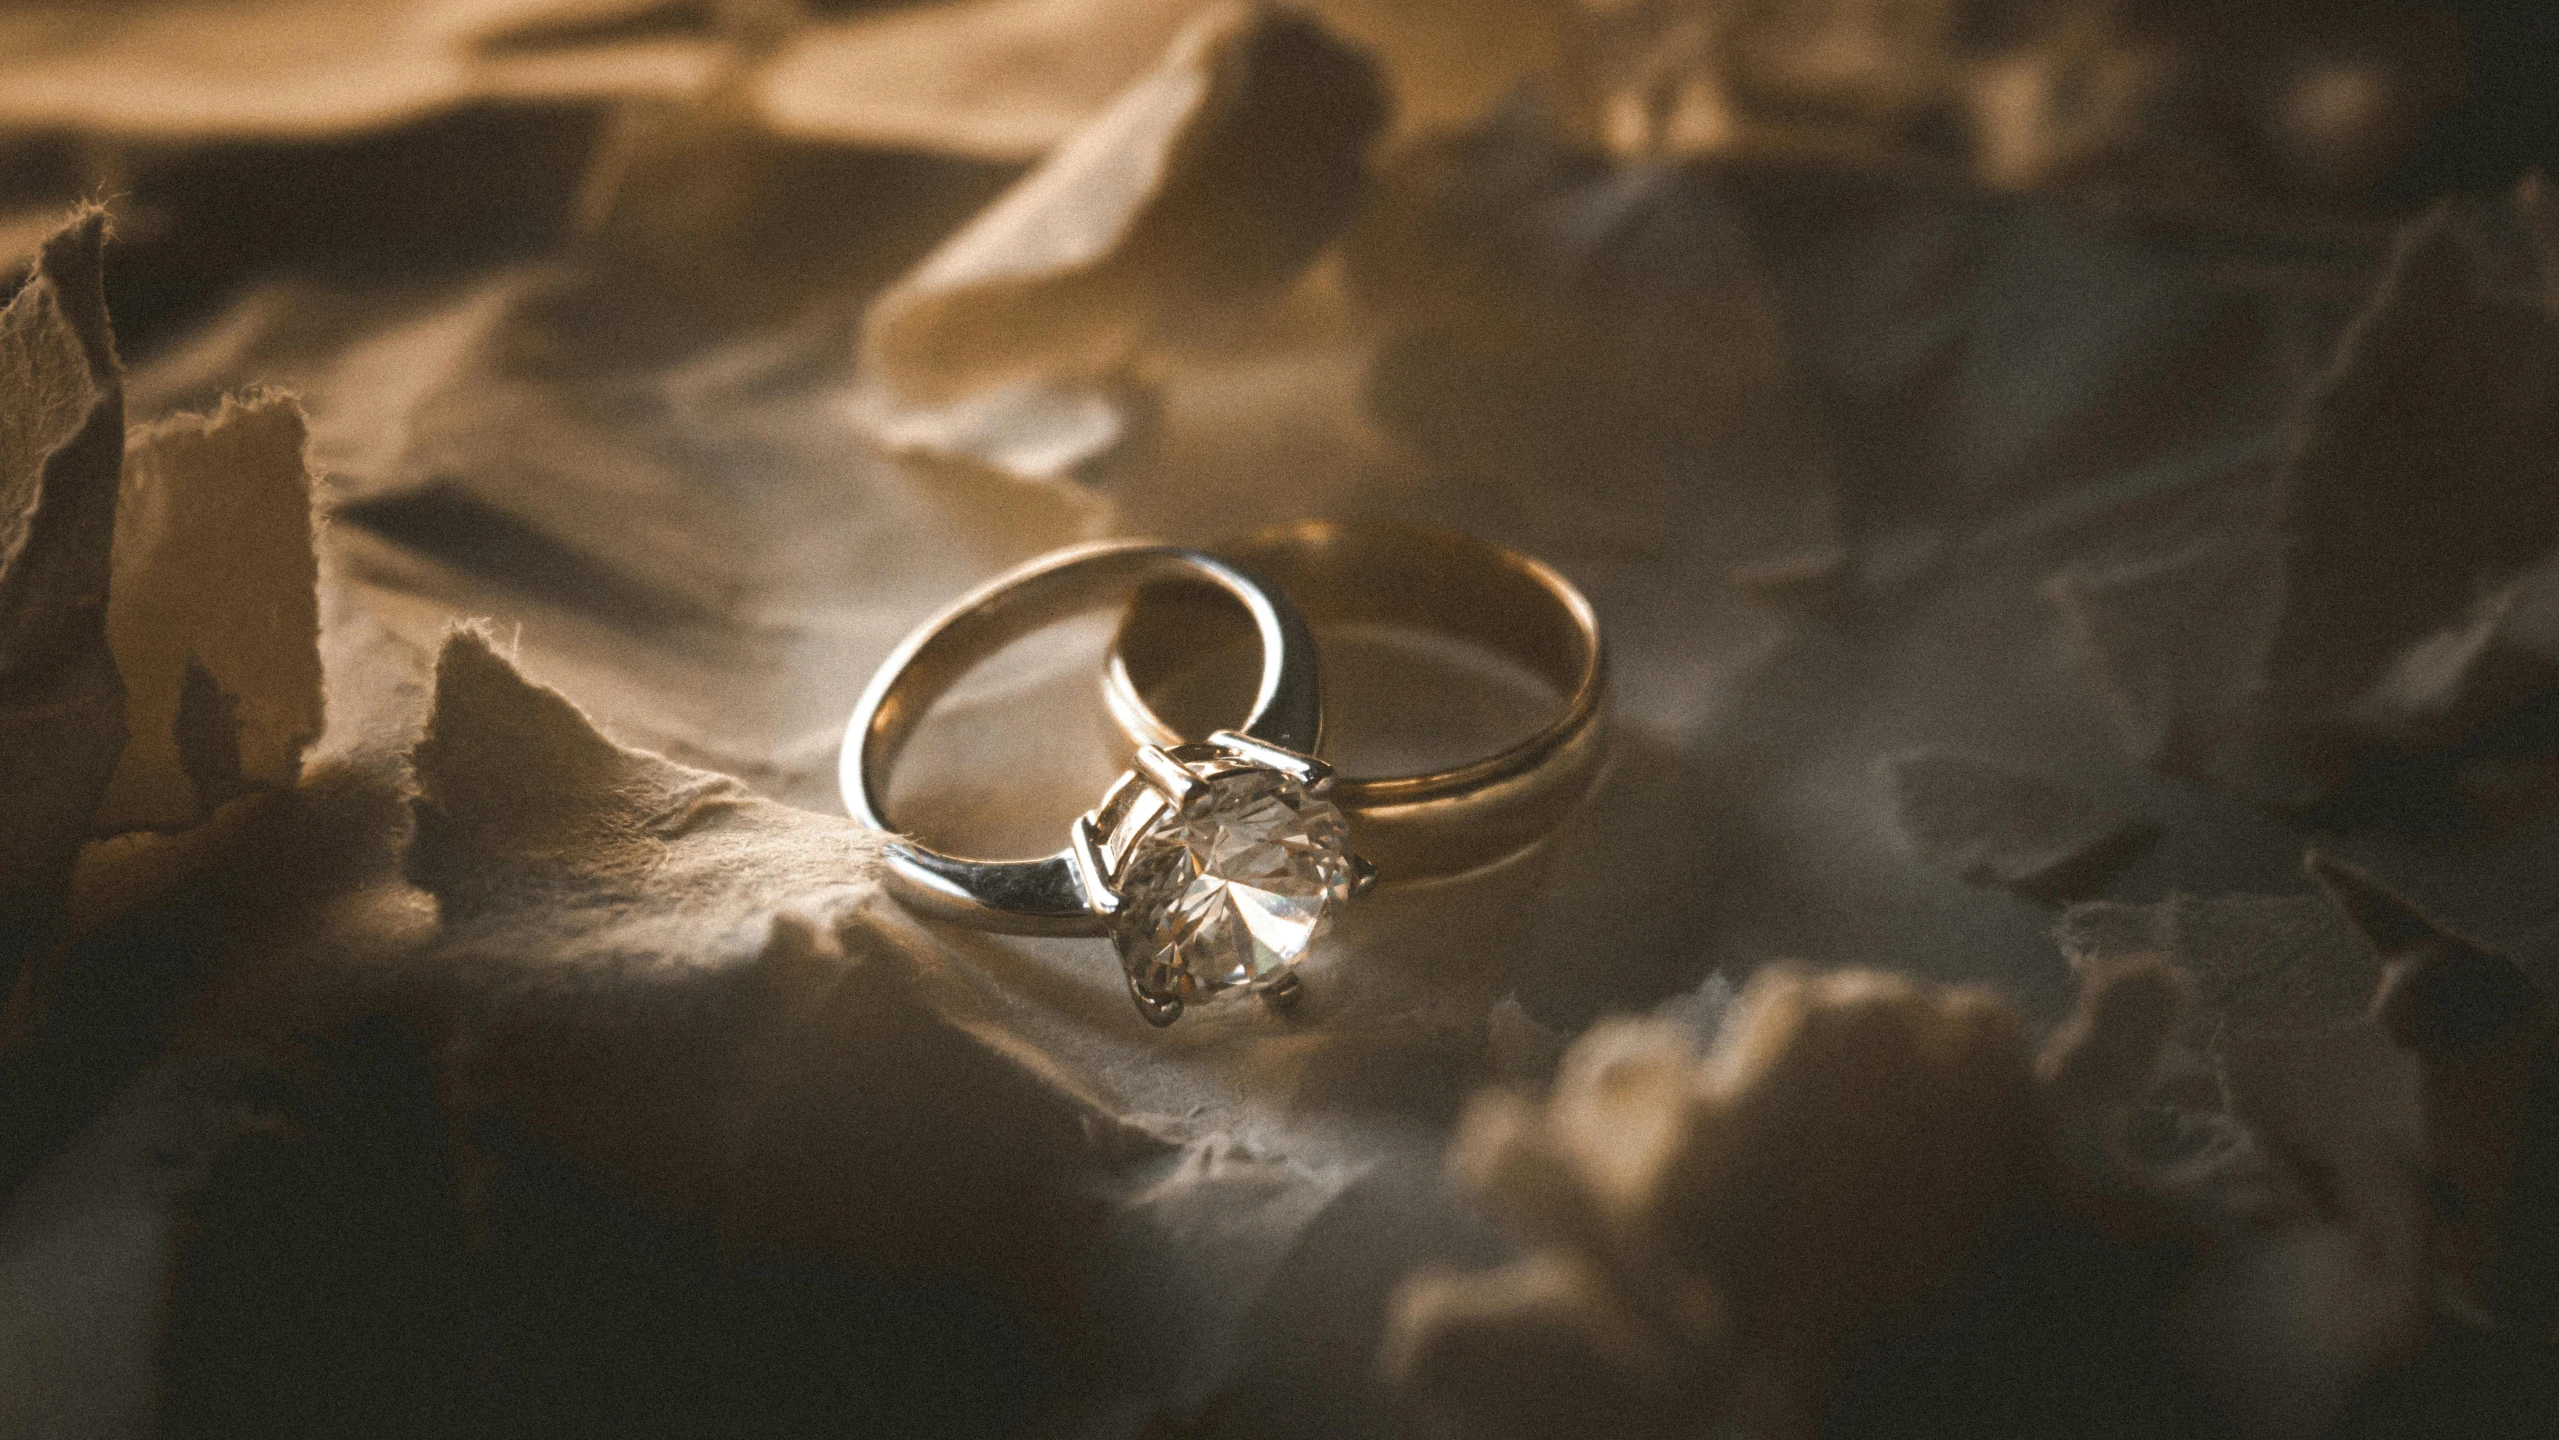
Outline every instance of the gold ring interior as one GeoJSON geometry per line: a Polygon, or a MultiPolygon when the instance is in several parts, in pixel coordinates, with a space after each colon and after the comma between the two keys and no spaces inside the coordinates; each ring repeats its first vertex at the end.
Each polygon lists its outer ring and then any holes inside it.
{"type": "MultiPolygon", "coordinates": [[[[1415,856],[1386,870],[1391,879],[1416,873],[1445,874],[1509,851],[1553,825],[1588,788],[1602,757],[1605,651],[1595,613],[1579,591],[1550,565],[1464,534],[1401,524],[1303,522],[1212,547],[1216,553],[1291,597],[1315,629],[1377,622],[1413,627],[1466,641],[1519,664],[1561,696],[1561,706],[1538,731],[1491,754],[1447,769],[1386,776],[1337,775],[1333,797],[1353,817],[1371,820],[1360,843],[1394,850],[1387,825],[1413,832],[1415,856]]],[[[1106,666],[1105,693],[1114,715],[1134,739],[1168,746],[1190,738],[1153,708],[1206,656],[1216,656],[1250,643],[1232,604],[1199,583],[1174,578],[1141,587],[1121,623],[1106,666]]]]}
{"type": "Polygon", "coordinates": [[[1080,876],[1075,846],[1038,860],[984,860],[941,853],[893,831],[882,808],[886,781],[912,735],[937,701],[974,667],[1012,641],[1170,571],[1198,576],[1207,609],[1246,627],[1257,655],[1258,684],[1248,715],[1235,729],[1246,739],[1309,755],[1320,747],[1322,712],[1314,641],[1296,608],[1226,562],[1195,551],[1141,541],[1112,541],[1069,547],[1026,563],[967,594],[912,631],[884,660],[849,718],[839,757],[839,784],[849,814],[868,828],[892,834],[883,852],[889,886],[918,914],[1015,934],[1106,934],[1110,924],[1080,876]]]}

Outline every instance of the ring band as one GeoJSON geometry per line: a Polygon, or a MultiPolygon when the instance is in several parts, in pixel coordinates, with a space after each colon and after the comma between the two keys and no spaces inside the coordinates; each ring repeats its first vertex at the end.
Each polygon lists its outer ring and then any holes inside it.
{"type": "MultiPolygon", "coordinates": [[[[1516,853],[1555,828],[1590,790],[1606,762],[1606,654],[1595,612],[1576,586],[1544,562],[1464,534],[1401,524],[1308,522],[1283,526],[1215,547],[1215,552],[1287,594],[1316,627],[1382,622],[1421,628],[1467,640],[1520,663],[1563,697],[1562,707],[1540,731],[1487,757],[1437,772],[1379,777],[1338,776],[1331,796],[1347,817],[1357,849],[1396,882],[1460,874],[1516,853]]],[[[1175,746],[1185,737],[1155,709],[1194,666],[1240,639],[1232,616],[1203,585],[1176,579],[1142,588],[1114,638],[1104,678],[1105,701],[1125,732],[1140,743],[1175,746]]]]}
{"type": "Polygon", "coordinates": [[[855,820],[889,835],[884,858],[888,889],[909,909],[927,917],[1012,934],[1111,935],[1119,949],[1138,1008],[1153,1024],[1169,1024],[1190,1000],[1237,987],[1283,1003],[1295,994],[1294,965],[1343,900],[1367,893],[1377,874],[1350,846],[1341,813],[1329,800],[1332,770],[1314,757],[1323,724],[1317,654],[1305,621],[1290,602],[1227,563],[1194,550],[1122,540],[1072,547],[1034,560],[971,592],[917,628],[883,662],[850,717],[839,762],[842,797],[855,820]],[[888,775],[927,711],[974,666],[1032,631],[1173,576],[1217,600],[1202,611],[1232,625],[1239,605],[1260,647],[1257,690],[1244,720],[1197,743],[1139,747],[1130,768],[1071,829],[1067,848],[1037,860],[982,860],[943,854],[894,831],[884,815],[888,775]]]}

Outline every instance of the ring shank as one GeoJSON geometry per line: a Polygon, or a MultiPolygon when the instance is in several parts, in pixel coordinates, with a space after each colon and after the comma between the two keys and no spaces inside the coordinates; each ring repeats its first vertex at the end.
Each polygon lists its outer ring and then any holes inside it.
{"type": "MultiPolygon", "coordinates": [[[[924,717],[969,671],[1010,643],[1060,620],[1108,605],[1150,581],[1179,577],[1195,586],[1200,604],[1260,642],[1257,689],[1238,732],[1310,755],[1321,742],[1321,712],[1312,639],[1299,612],[1226,563],[1196,551],[1147,542],[1107,541],[1057,551],[1002,575],[969,593],[917,628],[883,662],[849,719],[839,762],[840,788],[849,813],[868,828],[895,833],[884,812],[889,776],[924,717]]],[[[887,846],[888,876],[904,901],[921,913],[993,930],[1035,934],[1097,934],[1106,930],[1076,878],[1069,849],[1039,860],[982,860],[944,854],[900,835],[887,846]]]]}
{"type": "MultiPolygon", "coordinates": [[[[1430,773],[1378,777],[1339,775],[1332,795],[1351,821],[1358,849],[1396,881],[1459,873],[1515,853],[1555,827],[1590,789],[1605,761],[1605,654],[1595,613],[1571,582],[1539,561],[1465,534],[1398,524],[1310,522],[1272,529],[1218,548],[1220,553],[1288,594],[1317,628],[1381,622],[1425,629],[1471,642],[1519,663],[1553,687],[1563,704],[1539,732],[1480,760],[1430,773]]],[[[1171,745],[1208,717],[1156,711],[1206,657],[1236,654],[1249,638],[1211,590],[1179,579],[1145,586],[1120,625],[1106,669],[1105,697],[1124,730],[1142,742],[1171,745]]]]}

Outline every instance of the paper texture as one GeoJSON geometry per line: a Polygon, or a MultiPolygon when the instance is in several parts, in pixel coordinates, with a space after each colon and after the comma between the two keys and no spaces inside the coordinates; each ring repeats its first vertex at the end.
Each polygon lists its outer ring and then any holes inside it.
{"type": "MultiPolygon", "coordinates": [[[[2550,198],[2538,180],[2430,210],[2389,189],[2445,92],[2431,27],[2282,13],[2237,38],[2191,7],[2005,6],[1977,33],[1942,5],[949,3],[900,6],[481,4],[35,7],[0,24],[0,662],[0,1429],[136,1433],[738,1432],[1240,1437],[2024,1431],[2318,1435],[2454,1403],[2521,1406],[2550,1322],[2559,761],[2551,736],[2550,198]],[[906,916],[834,792],[841,726],[872,669],[917,621],[1008,564],[1100,534],[1208,543],[1286,520],[1452,525],[1540,556],[1588,593],[1611,646],[1614,763],[1546,845],[1470,877],[1381,889],[1308,960],[1297,1010],[1207,1004],[1161,1033],[1138,1020],[1106,944],[983,936],[906,916]]],[[[1045,855],[1127,760],[1095,687],[1106,613],[999,656],[929,717],[888,798],[897,823],[964,853],[1045,855]]],[[[1540,697],[1386,636],[1332,677],[1345,766],[1535,724],[1540,697]]]]}

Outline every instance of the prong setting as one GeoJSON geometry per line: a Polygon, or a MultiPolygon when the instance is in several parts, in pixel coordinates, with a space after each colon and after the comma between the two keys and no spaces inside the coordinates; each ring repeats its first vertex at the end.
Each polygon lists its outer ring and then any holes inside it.
{"type": "Polygon", "coordinates": [[[1088,813],[1075,821],[1070,833],[1070,851],[1077,881],[1092,912],[1106,918],[1116,918],[1123,905],[1122,898],[1109,881],[1109,871],[1093,816],[1088,813]]]}
{"type": "Polygon", "coordinates": [[[1319,795],[1329,790],[1334,768],[1322,760],[1271,744],[1233,730],[1219,730],[1210,736],[1207,743],[1233,757],[1285,774],[1319,795]]]}
{"type": "Polygon", "coordinates": [[[1184,1010],[1184,1003],[1177,997],[1159,997],[1149,995],[1141,986],[1135,976],[1128,976],[1129,992],[1138,1011],[1148,1024],[1157,1028],[1169,1027],[1180,1018],[1184,1010]]]}
{"type": "Polygon", "coordinates": [[[1377,867],[1363,857],[1353,854],[1351,858],[1351,881],[1348,894],[1354,899],[1365,899],[1377,888],[1380,877],[1377,867]]]}
{"type": "Polygon", "coordinates": [[[1267,1007],[1279,1011],[1293,1010],[1304,994],[1304,985],[1298,974],[1292,970],[1283,974],[1272,983],[1259,989],[1256,994],[1267,1007]]]}
{"type": "Polygon", "coordinates": [[[1133,769],[1177,807],[1186,806],[1204,792],[1205,784],[1192,770],[1161,747],[1149,745],[1139,748],[1133,758],[1133,769]]]}

